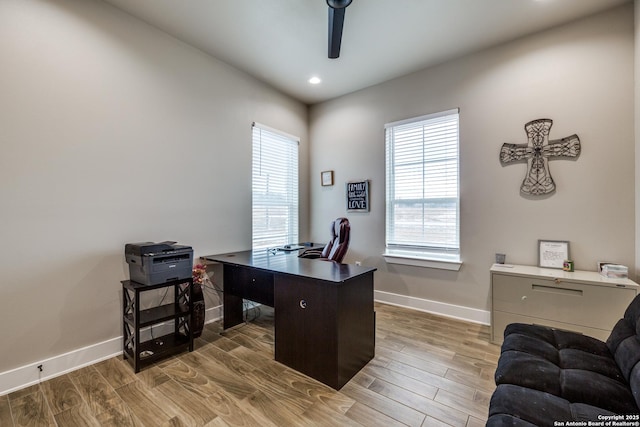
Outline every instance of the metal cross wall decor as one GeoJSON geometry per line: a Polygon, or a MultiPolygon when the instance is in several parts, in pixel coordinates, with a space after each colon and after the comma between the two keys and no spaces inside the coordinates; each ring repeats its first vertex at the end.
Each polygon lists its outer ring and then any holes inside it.
{"type": "Polygon", "coordinates": [[[520,189],[522,193],[530,195],[542,195],[554,192],[556,187],[550,172],[548,163],[550,159],[563,158],[577,158],[581,150],[580,139],[576,134],[557,140],[548,141],[550,130],[553,123],[552,119],[536,119],[524,125],[528,140],[527,144],[512,144],[504,143],[500,151],[500,160],[503,165],[515,162],[528,162],[527,173],[520,189]]]}

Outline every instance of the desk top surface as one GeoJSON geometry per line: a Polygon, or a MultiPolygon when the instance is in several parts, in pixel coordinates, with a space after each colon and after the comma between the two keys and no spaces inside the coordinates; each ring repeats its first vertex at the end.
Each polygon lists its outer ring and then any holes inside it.
{"type": "Polygon", "coordinates": [[[375,271],[376,268],[346,264],[338,264],[334,262],[315,259],[298,258],[298,251],[287,252],[262,249],[203,256],[205,260],[238,266],[249,267],[279,273],[299,276],[333,282],[343,282],[351,278],[375,271]]]}

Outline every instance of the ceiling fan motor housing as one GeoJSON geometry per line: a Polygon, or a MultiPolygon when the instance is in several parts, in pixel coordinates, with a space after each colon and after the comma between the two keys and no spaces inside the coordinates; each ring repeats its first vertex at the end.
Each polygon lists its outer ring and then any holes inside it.
{"type": "Polygon", "coordinates": [[[334,9],[341,9],[345,8],[351,4],[353,0],[326,0],[328,6],[334,9]]]}

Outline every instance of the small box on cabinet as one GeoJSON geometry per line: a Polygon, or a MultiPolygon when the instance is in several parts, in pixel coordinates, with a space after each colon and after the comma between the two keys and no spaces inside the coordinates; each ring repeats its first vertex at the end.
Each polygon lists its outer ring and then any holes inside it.
{"type": "Polygon", "coordinates": [[[614,264],[606,264],[602,266],[601,275],[607,278],[628,278],[628,267],[622,265],[614,264]]]}

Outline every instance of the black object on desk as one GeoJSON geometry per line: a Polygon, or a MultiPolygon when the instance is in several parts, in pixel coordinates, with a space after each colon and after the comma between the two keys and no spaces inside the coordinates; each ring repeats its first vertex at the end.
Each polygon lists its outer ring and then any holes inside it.
{"type": "Polygon", "coordinates": [[[375,356],[375,314],[373,306],[373,275],[375,268],[336,263],[329,261],[298,258],[297,253],[275,252],[257,250],[205,256],[205,260],[223,263],[224,303],[223,329],[230,328],[243,322],[243,298],[274,307],[275,323],[275,360],[301,372],[338,390],[375,356]]]}

